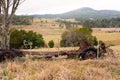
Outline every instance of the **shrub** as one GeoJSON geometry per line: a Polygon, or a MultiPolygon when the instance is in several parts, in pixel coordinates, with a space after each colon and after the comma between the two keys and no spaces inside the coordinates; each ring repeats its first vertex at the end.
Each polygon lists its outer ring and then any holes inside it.
{"type": "Polygon", "coordinates": [[[92,39],[93,43],[93,44],[97,46],[98,44],[97,38],[94,36],[93,37],[93,41],[92,39]]]}
{"type": "Polygon", "coordinates": [[[11,30],[10,41],[10,47],[13,48],[17,48],[17,49],[21,47],[23,44],[23,42],[26,36],[27,32],[23,30],[11,30]]]}
{"type": "Polygon", "coordinates": [[[30,31],[26,32],[25,30],[11,30],[10,41],[10,47],[13,48],[18,48],[16,49],[23,48],[30,48],[30,45],[24,46],[24,41],[26,41],[26,45],[29,41],[30,42],[32,43],[32,48],[39,47],[43,47],[45,42],[44,41],[44,40],[41,34],[37,34],[36,32],[30,31]]]}
{"type": "Polygon", "coordinates": [[[50,48],[53,48],[54,46],[54,41],[52,39],[51,42],[50,40],[48,44],[50,48]]]}
{"type": "Polygon", "coordinates": [[[71,46],[79,46],[77,45],[83,42],[87,42],[91,44],[96,44],[97,46],[97,41],[96,37],[93,37],[92,34],[92,29],[90,28],[88,28],[84,27],[86,28],[72,29],[68,31],[65,31],[62,35],[62,40],[60,41],[60,45],[64,47],[71,46]]]}

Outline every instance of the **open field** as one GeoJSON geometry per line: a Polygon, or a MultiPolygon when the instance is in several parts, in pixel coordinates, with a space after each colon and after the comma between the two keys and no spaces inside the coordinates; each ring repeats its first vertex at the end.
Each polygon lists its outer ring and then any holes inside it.
{"type": "MultiPolygon", "coordinates": [[[[104,31],[98,32],[94,31],[93,34],[95,36],[99,39],[97,40],[101,40],[107,43],[107,44],[111,44],[115,45],[110,47],[112,50],[113,48],[116,57],[114,58],[107,55],[106,56],[106,57],[102,59],[88,60],[81,61],[76,59],[70,59],[60,58],[52,60],[38,59],[33,59],[26,56],[25,58],[16,59],[14,62],[10,62],[10,61],[4,63],[0,63],[0,79],[3,80],[120,80],[120,32],[115,32],[111,33],[105,32],[104,31]]],[[[55,48],[49,49],[51,48],[44,48],[36,49],[32,49],[32,51],[36,51],[40,52],[49,51],[68,50],[71,50],[78,49],[78,47],[74,47],[60,48],[59,49],[57,48],[58,44],[58,40],[62,39],[61,38],[61,34],[67,29],[52,28],[48,28],[33,26],[26,26],[28,27],[21,26],[23,27],[19,27],[19,29],[23,29],[28,31],[31,30],[32,30],[38,33],[42,34],[47,44],[49,40],[54,40],[55,44],[55,48]]]]}
{"type": "Polygon", "coordinates": [[[96,36],[98,40],[101,40],[107,43],[107,44],[111,44],[120,45],[120,32],[116,32],[110,33],[102,32],[96,33],[98,32],[93,32],[93,36],[96,36]]]}

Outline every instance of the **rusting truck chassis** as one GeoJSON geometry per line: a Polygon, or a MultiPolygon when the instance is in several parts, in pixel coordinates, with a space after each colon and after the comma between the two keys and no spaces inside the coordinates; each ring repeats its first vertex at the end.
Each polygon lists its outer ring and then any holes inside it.
{"type": "MultiPolygon", "coordinates": [[[[84,60],[87,59],[92,59],[103,56],[106,52],[106,49],[109,47],[105,47],[107,46],[103,43],[100,43],[98,47],[96,49],[93,45],[86,43],[88,42],[84,42],[80,44],[79,45],[79,49],[77,50],[73,50],[67,51],[66,49],[66,51],[52,52],[44,52],[40,54],[41,53],[35,52],[31,52],[31,55],[38,55],[36,54],[41,55],[43,55],[43,57],[48,59],[53,57],[66,56],[68,57],[66,58],[76,58],[84,60]]],[[[28,52],[25,52],[25,54],[28,54],[28,52]]]]}
{"type": "Polygon", "coordinates": [[[39,52],[27,51],[21,51],[16,49],[6,50],[1,49],[0,52],[0,61],[6,60],[7,59],[11,59],[11,60],[15,58],[16,57],[21,57],[27,55],[38,55],[43,57],[47,59],[51,59],[52,57],[67,56],[67,58],[72,58],[76,57],[76,58],[84,60],[87,59],[93,59],[99,57],[101,57],[102,54],[106,53],[106,49],[107,47],[103,44],[102,44],[97,48],[95,48],[95,47],[91,45],[86,42],[83,43],[79,45],[79,49],[77,50],[64,51],[52,52],[41,52],[43,53],[39,52]]]}

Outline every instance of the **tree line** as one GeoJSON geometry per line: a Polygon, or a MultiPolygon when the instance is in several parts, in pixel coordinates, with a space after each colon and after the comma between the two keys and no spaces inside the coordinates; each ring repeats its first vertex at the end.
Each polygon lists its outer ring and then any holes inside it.
{"type": "Polygon", "coordinates": [[[14,15],[12,22],[13,25],[31,25],[33,21],[33,17],[31,16],[22,15],[20,16],[14,15]]]}
{"type": "MultiPolygon", "coordinates": [[[[11,23],[13,25],[31,25],[33,21],[33,17],[31,16],[24,15],[18,16],[19,15],[14,15],[12,20],[11,23]]],[[[0,18],[0,23],[2,23],[2,18],[0,18]]]]}
{"type": "Polygon", "coordinates": [[[84,27],[97,28],[112,28],[110,27],[114,28],[112,27],[119,28],[120,26],[120,17],[116,18],[106,19],[91,19],[85,20],[77,19],[75,20],[79,22],[79,24],[80,24],[84,27]]]}
{"type": "Polygon", "coordinates": [[[80,23],[77,22],[71,22],[71,21],[56,20],[56,22],[58,22],[59,23],[59,26],[60,28],[63,28],[63,26],[65,25],[66,29],[70,29],[70,28],[77,28],[79,24],[80,25],[80,23]],[[63,24],[64,24],[64,25],[63,24]]]}
{"type": "Polygon", "coordinates": [[[114,28],[112,27],[119,28],[120,26],[120,17],[116,17],[118,18],[104,19],[91,19],[93,18],[89,19],[83,19],[77,18],[76,17],[75,22],[66,21],[60,20],[56,20],[56,23],[57,21],[60,25],[61,28],[63,23],[67,29],[74,28],[76,28],[80,25],[84,27],[97,28],[114,28]]]}

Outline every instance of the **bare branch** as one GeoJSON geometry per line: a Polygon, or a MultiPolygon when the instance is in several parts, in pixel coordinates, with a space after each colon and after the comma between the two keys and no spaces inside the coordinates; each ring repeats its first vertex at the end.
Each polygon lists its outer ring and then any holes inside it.
{"type": "Polygon", "coordinates": [[[26,0],[20,0],[22,1],[18,4],[20,5],[26,0]]]}
{"type": "Polygon", "coordinates": [[[9,20],[11,20],[18,6],[20,2],[20,0],[14,0],[13,3],[12,10],[10,15],[9,20]]]}
{"type": "Polygon", "coordinates": [[[13,2],[14,1],[10,0],[9,5],[9,7],[12,6],[13,2]]]}

